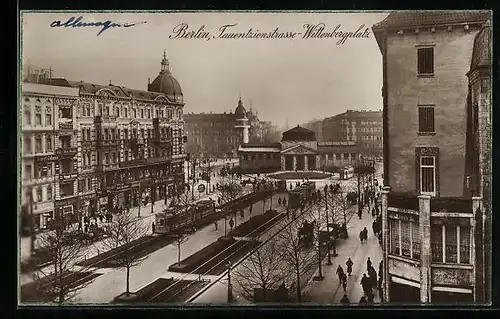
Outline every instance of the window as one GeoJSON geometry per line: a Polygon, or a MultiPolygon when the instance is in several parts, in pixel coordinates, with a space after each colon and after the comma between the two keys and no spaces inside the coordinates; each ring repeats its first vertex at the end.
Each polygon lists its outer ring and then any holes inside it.
{"type": "Polygon", "coordinates": [[[41,202],[43,201],[42,194],[42,189],[41,187],[37,187],[36,190],[36,200],[37,202],[41,202]]]}
{"type": "Polygon", "coordinates": [[[418,221],[412,220],[389,219],[390,243],[389,251],[391,254],[405,257],[413,259],[420,259],[420,245],[419,226],[418,221]]]}
{"type": "Polygon", "coordinates": [[[28,165],[24,165],[24,178],[28,178],[29,179],[33,178],[33,175],[31,171],[31,165],[27,164],[28,165]]]}
{"type": "Polygon", "coordinates": [[[135,108],[133,111],[133,118],[137,118],[137,111],[135,108]]]}
{"type": "Polygon", "coordinates": [[[144,110],[142,109],[140,109],[140,118],[144,118],[144,110]]]}
{"type": "Polygon", "coordinates": [[[419,132],[424,133],[431,133],[435,132],[435,122],[434,107],[432,106],[420,106],[418,107],[419,111],[418,113],[419,125],[419,132]]]}
{"type": "Polygon", "coordinates": [[[124,117],[127,118],[128,116],[128,107],[125,107],[124,110],[124,117]]]}
{"type": "Polygon", "coordinates": [[[390,235],[390,248],[389,250],[391,254],[399,255],[400,253],[400,242],[399,238],[400,238],[399,224],[399,220],[391,219],[389,219],[390,235]]]}
{"type": "Polygon", "coordinates": [[[52,136],[48,135],[50,136],[46,136],[46,152],[52,152],[53,150],[52,136]]]}
{"type": "Polygon", "coordinates": [[[87,139],[90,140],[92,139],[91,134],[91,130],[89,127],[87,130],[87,139]]]}
{"type": "Polygon", "coordinates": [[[401,252],[402,256],[406,257],[411,258],[411,245],[410,247],[411,241],[411,236],[410,238],[411,232],[411,223],[408,221],[400,221],[401,225],[401,252]]]}
{"type": "Polygon", "coordinates": [[[42,146],[42,140],[41,136],[36,136],[35,139],[35,153],[43,153],[42,146]]]}
{"type": "Polygon", "coordinates": [[[346,161],[349,157],[349,153],[344,153],[343,156],[344,154],[344,158],[346,161]]]}
{"type": "Polygon", "coordinates": [[[52,114],[49,108],[48,107],[46,111],[45,118],[46,126],[52,126],[52,114]]]}
{"type": "Polygon", "coordinates": [[[47,199],[48,201],[52,200],[52,187],[49,185],[47,188],[47,199]]]}
{"type": "Polygon", "coordinates": [[[423,194],[435,195],[435,181],[436,178],[435,173],[435,156],[420,156],[420,192],[423,194]]]}
{"type": "Polygon", "coordinates": [[[453,224],[441,225],[433,224],[431,227],[431,240],[432,262],[469,264],[470,262],[471,230],[471,226],[453,224]]]}
{"type": "Polygon", "coordinates": [[[81,130],[82,134],[82,139],[83,141],[87,140],[86,134],[86,130],[84,129],[81,130]]]}
{"type": "Polygon", "coordinates": [[[124,139],[127,140],[128,140],[128,129],[124,129],[124,139]]]}
{"type": "Polygon", "coordinates": [[[118,105],[116,108],[115,106],[115,115],[118,117],[120,117],[120,109],[118,105]]]}
{"type": "Polygon", "coordinates": [[[428,47],[430,48],[419,48],[417,49],[418,57],[418,74],[421,75],[432,75],[434,72],[434,56],[433,47],[428,47]]]}
{"type": "Polygon", "coordinates": [[[105,160],[105,164],[109,164],[109,155],[110,154],[106,153],[104,155],[105,160]]]}
{"type": "Polygon", "coordinates": [[[117,162],[116,158],[116,154],[114,151],[112,154],[112,163],[116,163],[117,162]]]}
{"type": "Polygon", "coordinates": [[[334,155],[336,155],[336,160],[340,160],[341,159],[341,155],[342,154],[338,153],[334,155]]]}
{"type": "Polygon", "coordinates": [[[28,126],[31,125],[31,108],[29,106],[25,106],[23,114],[24,122],[24,124],[28,126]]]}
{"type": "Polygon", "coordinates": [[[36,105],[35,116],[35,126],[41,126],[42,124],[42,118],[41,111],[41,107],[37,106],[36,105]]]}
{"type": "Polygon", "coordinates": [[[26,154],[31,154],[32,152],[31,138],[27,137],[26,136],[23,140],[24,152],[26,154]]]}

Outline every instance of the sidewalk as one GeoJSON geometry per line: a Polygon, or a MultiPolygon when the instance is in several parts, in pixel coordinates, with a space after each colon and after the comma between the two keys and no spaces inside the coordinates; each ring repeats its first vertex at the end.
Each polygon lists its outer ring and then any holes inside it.
{"type": "MultiPolygon", "coordinates": [[[[363,212],[363,218],[360,220],[355,213],[348,224],[348,231],[349,237],[345,240],[341,239],[337,241],[336,251],[338,256],[331,258],[333,265],[327,265],[327,257],[323,261],[322,267],[324,279],[321,281],[311,281],[304,291],[304,301],[314,303],[340,304],[340,301],[344,294],[343,288],[339,281],[336,271],[339,264],[346,272],[346,261],[350,257],[353,262],[353,273],[348,279],[346,293],[352,305],[357,305],[360,299],[363,295],[363,290],[360,283],[363,273],[367,274],[366,263],[368,257],[370,257],[373,266],[378,273],[379,262],[383,259],[382,251],[377,238],[373,235],[372,228],[373,217],[369,214],[365,208],[363,212]],[[359,239],[359,233],[365,226],[368,230],[368,241],[362,244],[359,239]]],[[[377,290],[374,289],[375,303],[380,303],[380,298],[377,290]]]]}
{"type": "MultiPolygon", "coordinates": [[[[152,253],[141,265],[134,267],[130,270],[130,291],[137,291],[161,277],[168,276],[168,267],[177,262],[177,248],[175,244],[170,244],[152,253]]],[[[107,303],[113,300],[114,297],[124,292],[126,275],[124,269],[100,269],[96,271],[103,274],[97,278],[85,288],[78,292],[74,302],[87,303],[107,303]]],[[[198,230],[188,238],[187,242],[183,243],[181,247],[181,260],[203,248],[215,241],[220,237],[224,235],[224,218],[218,221],[219,228],[215,230],[214,225],[210,225],[198,230]]],[[[237,212],[235,227],[249,219],[250,213],[246,207],[243,218],[237,212]]],[[[252,216],[262,214],[262,201],[254,204],[253,203],[252,216]]],[[[277,194],[273,196],[273,208],[278,205],[277,198],[283,194],[277,194]]],[[[266,202],[266,209],[269,209],[269,199],[266,202]]],[[[227,232],[230,231],[229,223],[227,223],[227,232]]]]}

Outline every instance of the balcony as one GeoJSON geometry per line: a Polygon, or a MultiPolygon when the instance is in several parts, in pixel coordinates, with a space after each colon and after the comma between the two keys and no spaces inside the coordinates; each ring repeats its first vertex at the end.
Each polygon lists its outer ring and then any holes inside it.
{"type": "Polygon", "coordinates": [[[64,146],[64,147],[56,149],[56,152],[55,152],[57,156],[68,157],[72,157],[76,155],[77,153],[77,147],[68,146],[64,146]]]}
{"type": "Polygon", "coordinates": [[[464,213],[472,213],[472,199],[468,198],[444,197],[438,198],[431,198],[430,205],[431,212],[443,212],[464,213]]]}
{"type": "Polygon", "coordinates": [[[388,195],[388,207],[401,208],[415,211],[419,211],[419,204],[418,195],[414,194],[404,193],[400,193],[390,192],[388,195]]]}
{"type": "Polygon", "coordinates": [[[77,176],[77,172],[75,171],[61,171],[59,175],[59,181],[62,182],[70,182],[76,180],[77,176]]]}

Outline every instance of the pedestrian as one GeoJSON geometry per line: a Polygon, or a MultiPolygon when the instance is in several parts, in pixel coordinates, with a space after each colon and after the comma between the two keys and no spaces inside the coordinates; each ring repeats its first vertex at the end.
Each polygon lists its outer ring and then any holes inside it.
{"type": "Polygon", "coordinates": [[[359,305],[366,305],[367,303],[366,297],[364,296],[362,296],[359,302],[359,305]]]}
{"type": "Polygon", "coordinates": [[[376,222],[376,221],[373,221],[372,224],[372,230],[374,234],[375,237],[377,235],[376,222]]]}
{"type": "Polygon", "coordinates": [[[337,276],[338,274],[339,279],[339,283],[343,282],[342,281],[342,278],[344,273],[343,269],[339,264],[336,272],[337,276]]]}
{"type": "Polygon", "coordinates": [[[283,205],[286,206],[286,198],[283,198],[283,205]]]}
{"type": "Polygon", "coordinates": [[[363,232],[363,236],[364,240],[367,240],[368,230],[367,231],[366,227],[364,227],[363,232]]]}
{"type": "Polygon", "coordinates": [[[347,263],[346,261],[347,271],[348,275],[351,276],[353,263],[350,257],[349,256],[347,263]]]}
{"type": "Polygon", "coordinates": [[[372,267],[372,263],[369,256],[367,259],[367,271],[370,271],[368,270],[372,267]]]}
{"type": "Polygon", "coordinates": [[[280,198],[279,196],[278,201],[279,206],[281,206],[282,201],[281,200],[281,196],[280,198]]]}
{"type": "Polygon", "coordinates": [[[215,220],[214,225],[215,231],[219,230],[218,229],[218,222],[216,221],[215,220]]]}
{"type": "Polygon", "coordinates": [[[350,302],[346,294],[344,294],[344,295],[340,302],[341,302],[341,304],[345,305],[349,305],[350,302]]]}
{"type": "Polygon", "coordinates": [[[362,243],[363,243],[364,238],[364,234],[363,231],[360,231],[359,236],[361,244],[362,243]]]}
{"type": "Polygon", "coordinates": [[[342,273],[342,284],[344,292],[346,291],[347,283],[347,277],[345,273],[342,273]]]}
{"type": "Polygon", "coordinates": [[[369,290],[369,280],[365,273],[363,276],[360,282],[363,289],[365,295],[367,295],[369,290]]]}
{"type": "Polygon", "coordinates": [[[156,223],[152,222],[152,232],[154,235],[155,231],[155,224],[156,223]]]}
{"type": "Polygon", "coordinates": [[[229,222],[229,224],[232,231],[233,225],[234,227],[234,222],[232,218],[231,218],[229,222]]]}

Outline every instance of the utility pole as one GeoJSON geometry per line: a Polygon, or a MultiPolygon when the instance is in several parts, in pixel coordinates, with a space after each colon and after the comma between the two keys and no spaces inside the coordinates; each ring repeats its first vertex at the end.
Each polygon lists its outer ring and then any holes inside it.
{"type": "Polygon", "coordinates": [[[231,262],[228,262],[228,286],[227,297],[227,301],[228,303],[232,303],[233,299],[232,289],[231,276],[231,262]]]}
{"type": "Polygon", "coordinates": [[[139,181],[139,193],[137,197],[138,197],[138,216],[136,217],[140,218],[141,207],[142,201],[142,196],[141,181],[139,181]]]}
{"type": "Polygon", "coordinates": [[[328,236],[327,245],[328,253],[327,251],[328,256],[327,265],[332,265],[330,248],[330,243],[331,237],[329,229],[329,223],[328,204],[328,199],[327,201],[328,194],[328,190],[325,186],[324,190],[325,194],[325,201],[326,219],[327,223],[326,227],[328,236]]]}
{"type": "Polygon", "coordinates": [[[155,204],[154,197],[154,171],[152,168],[150,172],[151,184],[150,190],[151,204],[151,216],[154,212],[154,202],[155,204]]]}

